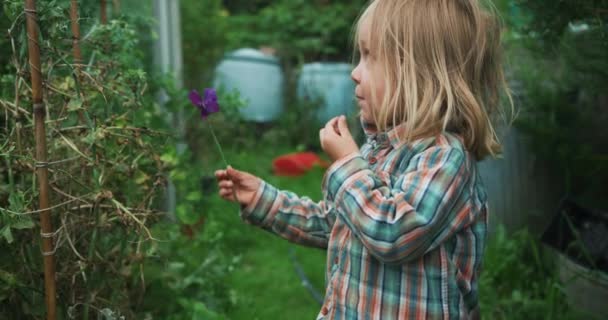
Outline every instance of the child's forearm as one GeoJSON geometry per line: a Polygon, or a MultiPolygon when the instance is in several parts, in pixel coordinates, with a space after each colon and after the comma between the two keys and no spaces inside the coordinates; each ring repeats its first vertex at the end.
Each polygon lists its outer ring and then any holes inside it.
{"type": "Polygon", "coordinates": [[[335,221],[335,216],[323,202],[316,203],[305,197],[299,197],[293,193],[279,190],[264,181],[250,205],[242,209],[241,216],[246,222],[260,227],[292,242],[314,247],[327,248],[329,235],[335,221]]]}

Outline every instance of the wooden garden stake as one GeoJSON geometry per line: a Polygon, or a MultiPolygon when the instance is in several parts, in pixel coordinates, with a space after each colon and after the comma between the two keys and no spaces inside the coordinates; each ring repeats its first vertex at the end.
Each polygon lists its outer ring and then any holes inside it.
{"type": "Polygon", "coordinates": [[[107,13],[106,4],[106,0],[100,0],[100,8],[101,14],[100,21],[101,19],[101,24],[107,24],[107,13]]]}
{"type": "Polygon", "coordinates": [[[47,310],[47,320],[56,320],[56,298],[53,231],[49,206],[49,189],[48,178],[46,138],[44,117],[45,119],[45,109],[42,97],[42,86],[40,54],[36,9],[35,0],[25,0],[26,23],[28,38],[28,51],[31,79],[32,97],[35,127],[36,157],[36,171],[39,188],[39,203],[41,232],[44,267],[45,299],[47,310]]]}
{"type": "MultiPolygon", "coordinates": [[[[79,18],[78,0],[71,0],[70,16],[72,33],[73,35],[73,46],[74,68],[76,75],[77,81],[80,82],[82,78],[81,73],[82,57],[80,45],[80,31],[78,18],[79,18]]],[[[79,109],[78,113],[79,119],[82,124],[86,123],[83,111],[79,109]]],[[[80,98],[83,99],[82,95],[80,98]]]]}
{"type": "Polygon", "coordinates": [[[79,15],[78,8],[78,0],[71,0],[70,16],[71,22],[71,26],[73,37],[73,53],[74,59],[75,67],[79,72],[82,59],[81,51],[79,43],[80,37],[80,32],[78,20],[79,15]]]}

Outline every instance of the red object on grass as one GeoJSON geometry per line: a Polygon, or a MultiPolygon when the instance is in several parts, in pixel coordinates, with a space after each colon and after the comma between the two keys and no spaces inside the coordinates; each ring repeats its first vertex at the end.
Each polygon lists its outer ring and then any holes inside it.
{"type": "Polygon", "coordinates": [[[297,153],[293,153],[280,156],[273,160],[273,173],[280,176],[297,176],[302,175],[311,169],[315,166],[319,166],[324,168],[328,168],[328,163],[312,152],[301,152],[297,153]]]}

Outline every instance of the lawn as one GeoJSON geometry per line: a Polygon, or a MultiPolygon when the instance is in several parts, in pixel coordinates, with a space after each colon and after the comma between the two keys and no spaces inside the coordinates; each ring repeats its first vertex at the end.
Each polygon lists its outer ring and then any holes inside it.
{"type": "MultiPolygon", "coordinates": [[[[240,263],[228,277],[228,285],[233,306],[227,313],[228,318],[253,320],[258,319],[278,319],[288,317],[292,319],[314,319],[321,307],[304,286],[297,273],[290,255],[290,249],[294,248],[298,262],[317,291],[324,294],[324,285],[325,251],[315,248],[309,248],[293,244],[281,238],[243,222],[238,215],[238,207],[234,204],[223,201],[215,194],[209,194],[209,205],[210,223],[218,223],[225,228],[225,240],[228,247],[240,256],[240,263]]],[[[226,156],[235,168],[248,171],[259,176],[277,187],[290,190],[302,195],[306,195],[318,201],[321,197],[321,181],[323,174],[322,168],[315,169],[303,177],[279,177],[272,175],[270,169],[273,156],[292,151],[287,149],[280,153],[272,148],[265,149],[240,153],[228,152],[226,156]]]]}

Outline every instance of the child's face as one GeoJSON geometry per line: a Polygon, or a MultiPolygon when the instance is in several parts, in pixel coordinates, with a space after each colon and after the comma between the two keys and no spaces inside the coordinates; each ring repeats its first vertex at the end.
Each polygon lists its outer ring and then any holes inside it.
{"type": "Polygon", "coordinates": [[[358,40],[360,59],[358,64],[351,74],[351,77],[356,84],[355,94],[360,108],[361,117],[367,122],[374,122],[373,110],[379,108],[381,103],[384,92],[384,82],[381,73],[381,69],[377,57],[370,53],[369,45],[370,33],[370,18],[364,18],[360,23],[358,32],[359,36],[358,40]]]}

